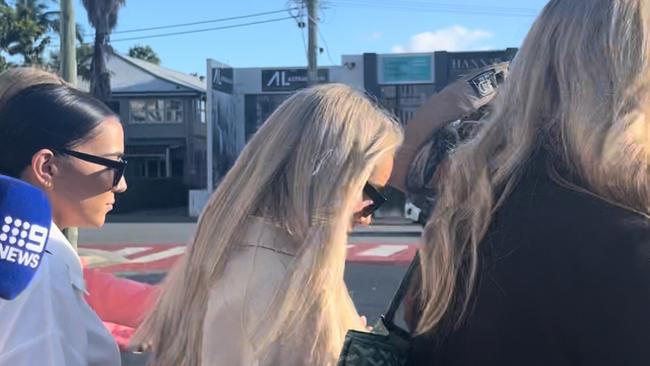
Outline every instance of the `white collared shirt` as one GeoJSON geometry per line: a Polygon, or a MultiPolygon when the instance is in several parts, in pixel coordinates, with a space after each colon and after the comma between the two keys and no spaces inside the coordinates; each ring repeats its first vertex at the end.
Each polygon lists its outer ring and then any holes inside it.
{"type": "Polygon", "coordinates": [[[46,254],[29,287],[15,299],[10,301],[0,299],[0,366],[116,366],[121,364],[119,351],[115,342],[98,317],[84,300],[85,288],[81,263],[77,253],[59,229],[52,223],[46,254]]]}

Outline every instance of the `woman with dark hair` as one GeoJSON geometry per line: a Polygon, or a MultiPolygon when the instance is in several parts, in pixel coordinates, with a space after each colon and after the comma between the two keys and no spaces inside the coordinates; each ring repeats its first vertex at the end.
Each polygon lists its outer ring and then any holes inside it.
{"type": "Polygon", "coordinates": [[[124,138],[121,123],[111,110],[98,100],[61,82],[51,75],[33,70],[18,69],[0,75],[0,86],[17,89],[12,92],[2,91],[0,101],[0,174],[21,179],[45,191],[52,205],[53,222],[48,243],[48,252],[29,288],[15,300],[0,302],[0,365],[120,365],[120,357],[116,344],[99,319],[84,300],[85,288],[81,263],[77,254],[60,230],[69,227],[100,227],[115,201],[115,195],[127,190],[123,175],[126,164],[121,158],[124,151],[124,138]],[[6,80],[18,80],[21,73],[35,77],[34,84],[18,89],[6,80]]]}

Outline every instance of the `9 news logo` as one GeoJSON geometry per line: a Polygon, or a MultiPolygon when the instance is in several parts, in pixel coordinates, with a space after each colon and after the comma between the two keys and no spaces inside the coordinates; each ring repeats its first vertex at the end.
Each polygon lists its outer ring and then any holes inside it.
{"type": "Polygon", "coordinates": [[[30,223],[17,218],[6,216],[2,222],[2,226],[0,230],[0,260],[3,260],[35,268],[37,267],[40,260],[40,254],[44,251],[48,236],[49,229],[42,226],[30,223]]]}

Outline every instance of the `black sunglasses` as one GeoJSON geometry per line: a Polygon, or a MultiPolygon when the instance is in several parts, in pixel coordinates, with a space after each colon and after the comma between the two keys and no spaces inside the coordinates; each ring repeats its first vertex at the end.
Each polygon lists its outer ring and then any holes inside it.
{"type": "Polygon", "coordinates": [[[387,202],[388,199],[377,189],[372,185],[370,183],[366,183],[363,189],[363,193],[374,202],[370,205],[365,207],[361,213],[361,217],[367,217],[371,215],[380,208],[383,204],[387,202]]]}
{"type": "Polygon", "coordinates": [[[55,151],[58,153],[71,156],[91,163],[102,165],[114,171],[114,175],[112,187],[117,187],[124,175],[125,170],[127,163],[125,160],[114,160],[102,157],[70,150],[64,149],[60,149],[55,151]]]}

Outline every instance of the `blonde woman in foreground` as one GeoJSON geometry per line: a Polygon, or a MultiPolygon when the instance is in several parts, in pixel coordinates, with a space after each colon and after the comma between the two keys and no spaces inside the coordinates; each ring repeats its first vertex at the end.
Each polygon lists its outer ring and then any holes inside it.
{"type": "Polygon", "coordinates": [[[650,166],[650,0],[554,0],[549,2],[531,29],[510,70],[510,75],[497,96],[496,106],[478,137],[454,153],[438,186],[438,204],[424,231],[425,247],[421,254],[423,303],[412,365],[498,366],[521,365],[650,365],[650,166]]]}
{"type": "Polygon", "coordinates": [[[403,137],[399,126],[361,94],[346,86],[333,84],[307,89],[296,93],[278,108],[251,140],[209,201],[199,221],[196,236],[185,257],[169,276],[159,303],[140,329],[137,340],[151,343],[153,364],[162,366],[233,365],[335,365],[347,329],[362,329],[364,325],[350,298],[343,278],[346,254],[347,235],[352,223],[368,223],[373,204],[362,192],[377,189],[385,185],[391,173],[393,156],[403,137]]]}

